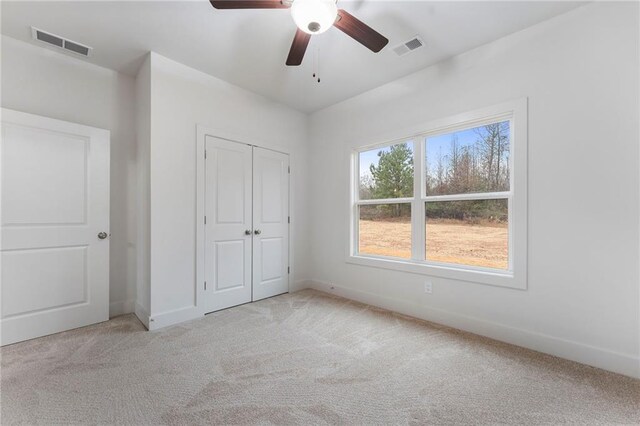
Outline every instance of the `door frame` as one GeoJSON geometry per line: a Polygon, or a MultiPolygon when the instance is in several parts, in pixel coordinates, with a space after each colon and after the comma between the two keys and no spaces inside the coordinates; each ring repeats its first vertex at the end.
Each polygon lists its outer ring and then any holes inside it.
{"type": "MultiPolygon", "coordinates": [[[[206,167],[205,158],[206,137],[209,136],[233,142],[278,152],[289,156],[289,167],[291,167],[292,153],[279,149],[274,149],[268,143],[234,133],[197,124],[196,129],[196,231],[196,261],[195,304],[197,308],[203,315],[207,313],[206,308],[201,302],[205,300],[204,294],[205,270],[205,225],[204,221],[205,211],[205,199],[206,195],[205,174],[206,167]]],[[[289,246],[288,257],[288,262],[291,266],[292,251],[292,232],[291,221],[289,225],[288,242],[289,246]]],[[[289,217],[291,217],[291,205],[292,195],[291,174],[289,174],[288,194],[289,198],[289,217]]],[[[288,279],[288,291],[290,291],[294,271],[291,267],[288,279]]]]}

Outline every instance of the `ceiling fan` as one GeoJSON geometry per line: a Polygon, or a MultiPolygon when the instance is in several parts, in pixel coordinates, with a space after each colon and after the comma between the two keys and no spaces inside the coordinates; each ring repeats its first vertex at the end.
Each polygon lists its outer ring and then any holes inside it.
{"type": "Polygon", "coordinates": [[[312,34],[320,34],[334,26],[372,51],[377,53],[388,44],[388,39],[344,10],[336,8],[336,0],[210,0],[211,5],[217,9],[284,9],[291,8],[292,17],[298,28],[294,37],[286,63],[289,66],[296,66],[301,64],[312,34]]]}

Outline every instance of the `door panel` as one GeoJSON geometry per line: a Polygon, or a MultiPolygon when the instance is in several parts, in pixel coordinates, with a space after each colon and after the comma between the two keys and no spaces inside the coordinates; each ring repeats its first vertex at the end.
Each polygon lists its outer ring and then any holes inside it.
{"type": "Polygon", "coordinates": [[[250,146],[232,142],[206,135],[205,148],[207,153],[205,163],[205,213],[206,217],[205,232],[205,280],[207,284],[205,291],[205,311],[209,312],[233,306],[251,301],[251,260],[252,238],[251,232],[252,174],[252,151],[250,146]]]}
{"type": "Polygon", "coordinates": [[[221,290],[236,289],[245,285],[247,278],[244,273],[244,268],[238,267],[238,262],[242,265],[249,261],[245,258],[246,248],[246,240],[238,241],[223,241],[215,243],[214,247],[216,263],[214,268],[215,272],[214,282],[215,286],[215,290],[221,290]]]}
{"type": "Polygon", "coordinates": [[[260,241],[262,263],[261,264],[262,269],[261,271],[262,275],[261,277],[264,282],[282,278],[282,261],[283,249],[282,238],[262,238],[260,241]]]}
{"type": "Polygon", "coordinates": [[[288,163],[281,158],[271,158],[271,152],[263,153],[257,151],[258,160],[256,163],[256,173],[259,178],[256,183],[257,191],[262,201],[259,206],[261,212],[258,216],[262,224],[278,224],[282,222],[283,193],[284,189],[283,182],[286,176],[283,176],[283,167],[288,167],[288,163]]]}
{"type": "Polygon", "coordinates": [[[247,156],[245,152],[219,148],[212,153],[216,156],[215,175],[216,213],[214,217],[217,224],[243,224],[248,221],[247,214],[246,196],[245,191],[247,184],[245,176],[247,156]]]}
{"type": "Polygon", "coordinates": [[[109,232],[109,131],[3,109],[1,153],[2,159],[2,244],[0,254],[2,265],[1,316],[3,345],[107,320],[109,300],[109,240],[97,238],[98,232],[109,232]]]}
{"type": "Polygon", "coordinates": [[[87,245],[77,247],[63,247],[9,251],[3,252],[2,260],[3,264],[3,288],[2,311],[4,319],[21,314],[27,314],[38,311],[87,302],[88,285],[87,278],[87,245]]]}
{"type": "Polygon", "coordinates": [[[61,134],[41,129],[19,126],[9,123],[5,125],[3,137],[8,140],[3,149],[3,155],[12,160],[6,163],[3,177],[7,182],[3,187],[2,202],[3,200],[2,225],[37,225],[84,224],[86,219],[86,198],[88,141],[86,137],[61,134]]]}
{"type": "Polygon", "coordinates": [[[288,155],[265,149],[254,147],[253,152],[253,185],[254,189],[253,208],[254,237],[253,244],[253,301],[287,292],[289,287],[288,277],[289,241],[289,160],[288,155]]]}

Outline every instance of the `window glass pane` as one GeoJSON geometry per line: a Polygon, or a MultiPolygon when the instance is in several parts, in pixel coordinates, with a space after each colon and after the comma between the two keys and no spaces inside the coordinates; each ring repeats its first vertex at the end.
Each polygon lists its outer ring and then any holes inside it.
{"type": "Polygon", "coordinates": [[[402,143],[359,153],[359,191],[360,199],[408,198],[413,196],[413,142],[402,143]]]}
{"type": "Polygon", "coordinates": [[[359,206],[359,230],[358,253],[365,254],[411,259],[411,203],[402,203],[400,204],[363,205],[359,206]]]}
{"type": "Polygon", "coordinates": [[[508,269],[508,200],[504,199],[496,200],[448,201],[426,202],[426,259],[432,261],[502,269],[508,269]]]}
{"type": "Polygon", "coordinates": [[[425,154],[426,158],[426,192],[427,196],[436,195],[508,191],[510,186],[509,181],[510,121],[505,121],[427,138],[425,154]]]}

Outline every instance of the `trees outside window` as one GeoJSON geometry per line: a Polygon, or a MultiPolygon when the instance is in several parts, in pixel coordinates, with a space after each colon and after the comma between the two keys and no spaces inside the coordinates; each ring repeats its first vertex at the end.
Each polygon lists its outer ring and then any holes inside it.
{"type": "Polygon", "coordinates": [[[454,264],[496,269],[509,269],[508,229],[510,189],[510,121],[505,120],[445,133],[429,135],[423,139],[420,151],[424,157],[416,162],[413,140],[359,153],[359,185],[358,234],[358,253],[411,259],[417,251],[413,246],[412,215],[421,214],[415,209],[416,201],[422,203],[424,214],[424,251],[419,251],[422,261],[454,264]],[[414,175],[416,171],[424,176],[424,192],[414,186],[414,175]]]}
{"type": "Polygon", "coordinates": [[[405,258],[411,258],[411,203],[406,201],[413,197],[414,191],[414,154],[412,142],[405,142],[377,149],[363,152],[359,155],[360,170],[359,183],[360,200],[371,200],[368,204],[361,206],[358,213],[360,230],[358,242],[359,252],[365,254],[405,258]]]}

